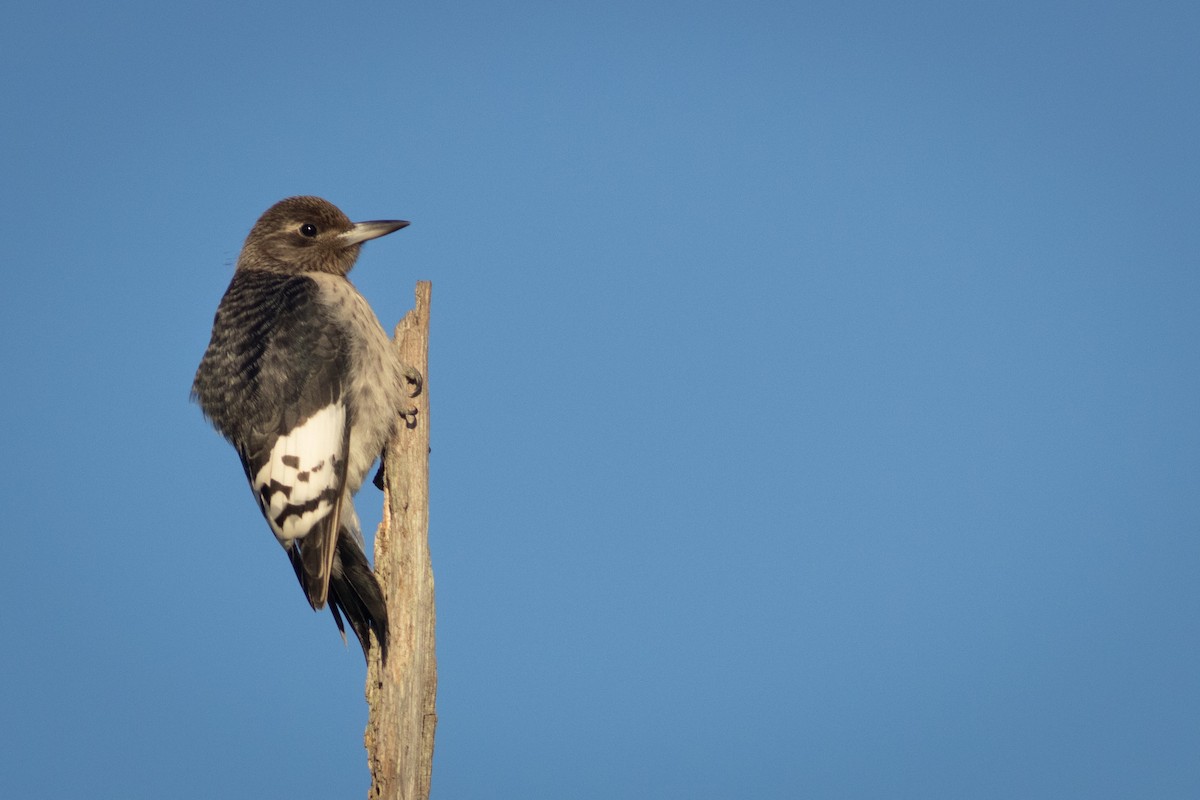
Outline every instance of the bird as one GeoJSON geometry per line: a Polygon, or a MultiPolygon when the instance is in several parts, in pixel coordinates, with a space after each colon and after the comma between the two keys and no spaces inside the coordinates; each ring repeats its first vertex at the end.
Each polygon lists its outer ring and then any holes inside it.
{"type": "Polygon", "coordinates": [[[345,642],[344,616],[369,660],[372,630],[386,661],[388,642],[388,614],[381,587],[367,559],[352,499],[377,458],[382,462],[386,444],[400,419],[414,412],[410,398],[419,392],[421,376],[403,364],[369,304],[348,279],[363,243],[409,226],[408,220],[382,220],[353,223],[338,207],[319,197],[299,196],[283,199],[263,213],[246,237],[231,281],[215,313],[211,337],[195,375],[190,394],[207,420],[236,450],[260,511],[289,559],[310,606],[316,612],[328,605],[345,642]]]}

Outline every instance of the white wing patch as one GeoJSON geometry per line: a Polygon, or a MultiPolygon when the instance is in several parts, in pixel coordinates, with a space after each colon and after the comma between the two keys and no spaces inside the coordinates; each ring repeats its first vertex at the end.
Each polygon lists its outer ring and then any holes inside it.
{"type": "Polygon", "coordinates": [[[346,422],[346,407],[339,402],[325,407],[275,442],[268,460],[254,477],[253,488],[261,509],[280,543],[286,548],[296,539],[302,539],[333,510],[344,487],[340,486],[338,464],[344,439],[346,422]]]}

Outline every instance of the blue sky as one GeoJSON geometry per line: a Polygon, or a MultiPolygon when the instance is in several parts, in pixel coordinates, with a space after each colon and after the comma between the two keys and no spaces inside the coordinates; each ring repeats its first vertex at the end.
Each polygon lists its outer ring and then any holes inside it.
{"type": "MultiPolygon", "coordinates": [[[[365,792],[363,665],[356,647],[342,647],[329,616],[312,614],[251,499],[235,455],[187,400],[189,385],[245,232],[272,202],[296,193],[324,195],[356,219],[410,218],[411,228],[367,246],[353,277],[389,329],[410,305],[414,280],[433,280],[431,541],[438,596],[440,691],[433,792],[435,798],[1100,798],[1200,796],[1200,358],[1200,102],[1200,15],[1190,3],[727,3],[323,4],[74,3],[9,9],[0,36],[0,181],[7,287],[1,295],[3,611],[0,615],[0,792],[14,798],[356,797],[365,792]]],[[[357,508],[373,528],[381,497],[367,486],[357,508]]]]}

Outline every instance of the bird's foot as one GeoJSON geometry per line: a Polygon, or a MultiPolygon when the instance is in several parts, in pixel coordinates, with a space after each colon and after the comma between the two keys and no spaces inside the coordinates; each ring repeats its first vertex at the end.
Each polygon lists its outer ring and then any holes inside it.
{"type": "Polygon", "coordinates": [[[420,371],[413,367],[405,365],[403,369],[404,378],[409,397],[417,397],[423,390],[424,382],[424,378],[420,371]]]}
{"type": "MultiPolygon", "coordinates": [[[[424,377],[416,368],[409,366],[404,366],[404,373],[405,389],[409,399],[417,397],[424,390],[424,377]]],[[[401,408],[399,413],[406,427],[410,429],[416,428],[418,408],[416,403],[405,403],[401,408]]]]}
{"type": "Polygon", "coordinates": [[[386,445],[380,453],[379,462],[379,467],[372,481],[376,488],[380,490],[384,490],[385,473],[387,453],[386,445]]]}
{"type": "MultiPolygon", "coordinates": [[[[403,370],[405,398],[400,404],[398,413],[407,428],[412,429],[417,426],[418,407],[416,403],[409,401],[422,393],[424,386],[424,378],[420,371],[413,367],[405,365],[403,370]]],[[[385,446],[380,455],[379,467],[372,481],[377,488],[384,490],[384,484],[387,450],[385,446]]]]}

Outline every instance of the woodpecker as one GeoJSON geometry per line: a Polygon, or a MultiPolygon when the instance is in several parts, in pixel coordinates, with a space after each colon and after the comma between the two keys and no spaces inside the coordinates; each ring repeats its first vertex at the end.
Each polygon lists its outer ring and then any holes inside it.
{"type": "Polygon", "coordinates": [[[373,630],[383,658],[387,656],[388,616],[381,589],[365,555],[362,535],[352,499],[402,416],[413,412],[409,398],[419,392],[420,376],[403,365],[371,308],[347,278],[364,242],[407,227],[408,221],[392,220],[353,223],[336,206],[318,197],[302,196],[281,200],[260,217],[244,242],[231,283],[218,306],[209,344],[196,373],[191,393],[206,418],[236,449],[260,511],[287,555],[311,607],[318,612],[327,604],[345,641],[344,616],[368,657],[373,630]]]}

